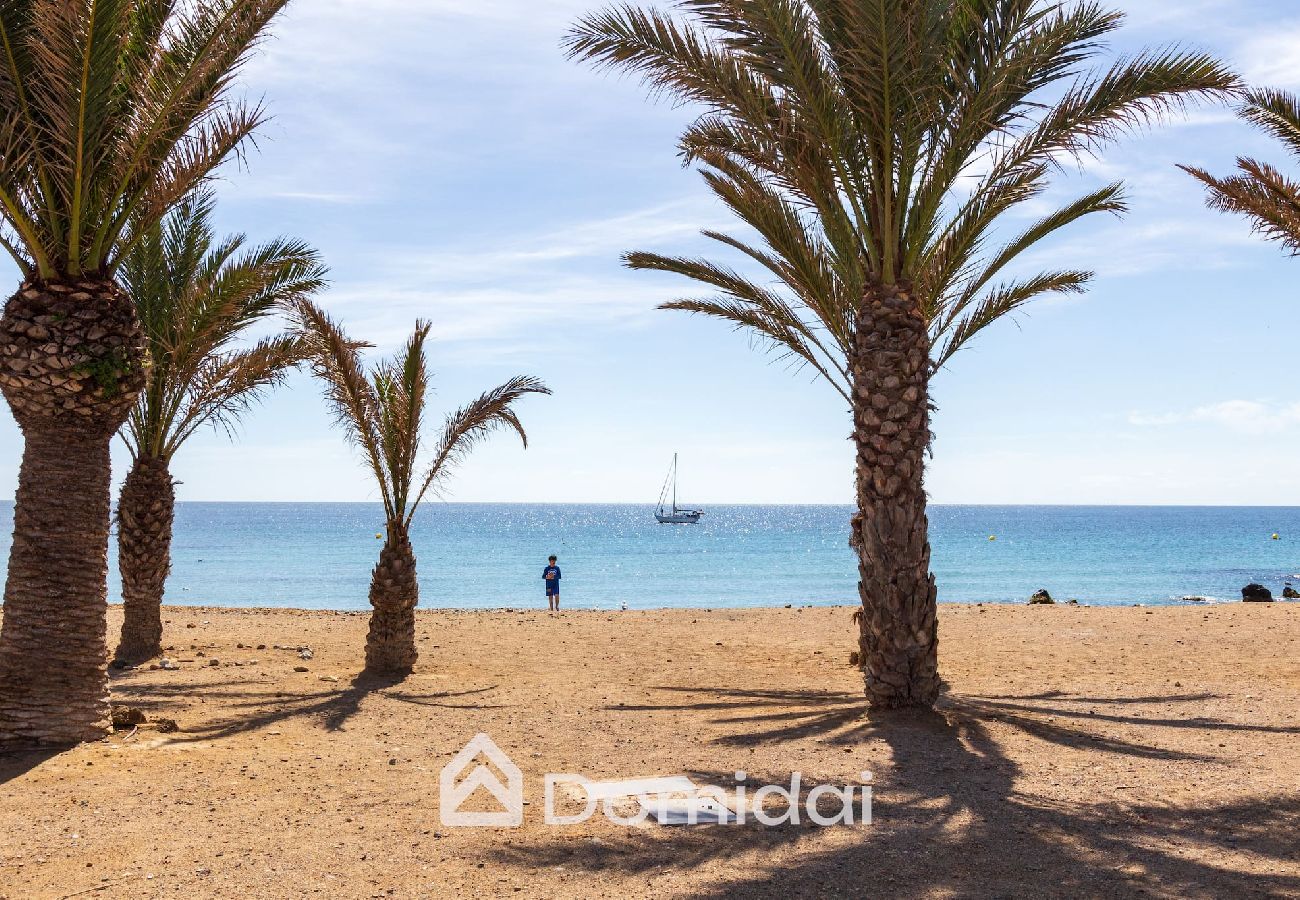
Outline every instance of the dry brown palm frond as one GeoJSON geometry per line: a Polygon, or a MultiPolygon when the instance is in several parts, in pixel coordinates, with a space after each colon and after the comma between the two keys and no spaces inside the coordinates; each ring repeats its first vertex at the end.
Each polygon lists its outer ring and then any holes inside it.
{"type": "Polygon", "coordinates": [[[516,376],[489,391],[447,416],[432,459],[425,473],[418,493],[414,499],[407,517],[408,522],[428,490],[450,475],[451,471],[467,457],[473,447],[499,428],[508,428],[518,434],[526,448],[527,435],[513,407],[519,400],[530,394],[550,395],[551,391],[540,379],[530,376],[516,376]]]}
{"type": "MultiPolygon", "coordinates": [[[[1300,255],[1300,183],[1269,164],[1251,158],[1237,158],[1238,175],[1219,178],[1195,166],[1180,166],[1207,186],[1207,204],[1216,210],[1248,216],[1257,234],[1278,243],[1291,255],[1300,255]]],[[[1238,114],[1280,141],[1293,156],[1300,158],[1300,96],[1276,90],[1258,90],[1250,93],[1238,114]]]]}
{"type": "Polygon", "coordinates": [[[383,496],[387,520],[391,527],[407,528],[427,491],[446,476],[483,439],[502,425],[516,431],[527,445],[525,431],[513,407],[525,395],[551,393],[538,378],[517,376],[448,416],[424,473],[417,484],[429,384],[425,345],[431,325],[420,320],[396,358],[374,364],[367,373],[358,351],[366,345],[351,342],[332,319],[308,300],[295,304],[298,330],[313,351],[312,370],[325,383],[327,399],[350,441],[363,449],[383,496]]]}
{"type": "Polygon", "coordinates": [[[164,453],[170,458],[196,430],[205,425],[222,428],[231,438],[241,417],[271,389],[282,384],[290,370],[311,359],[311,348],[298,336],[283,335],[260,340],[253,347],[209,357],[200,368],[186,396],[164,453]]]}
{"type": "Polygon", "coordinates": [[[330,316],[308,299],[292,303],[295,331],[309,346],[312,372],[325,386],[326,399],[337,423],[350,443],[361,450],[379,485],[387,517],[391,521],[398,517],[385,458],[380,422],[381,399],[363,367],[359,354],[360,348],[370,346],[351,340],[330,316]]]}

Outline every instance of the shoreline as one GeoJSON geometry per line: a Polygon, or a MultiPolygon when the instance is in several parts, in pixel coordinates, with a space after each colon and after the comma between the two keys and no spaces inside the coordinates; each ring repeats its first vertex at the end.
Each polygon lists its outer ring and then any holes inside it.
{"type": "Polygon", "coordinates": [[[166,607],[165,641],[178,669],[113,671],[114,703],[143,710],[147,723],[70,751],[0,755],[0,831],[13,837],[0,851],[0,898],[57,898],[85,889],[104,897],[340,896],[515,896],[857,897],[869,888],[902,896],[1075,895],[1223,896],[1300,893],[1300,861],[1289,851],[1300,828],[1300,708],[1300,604],[1232,604],[1208,607],[942,606],[939,612],[941,673],[948,686],[933,713],[872,713],[865,708],[860,674],[846,664],[855,637],[847,607],[571,612],[417,611],[418,664],[405,681],[384,681],[360,676],[367,616],[310,610],[166,607]],[[858,784],[862,771],[875,776],[872,826],[618,826],[601,816],[564,829],[539,821],[544,772],[580,773],[597,780],[686,774],[700,783],[730,785],[742,768],[754,783],[784,784],[799,770],[806,783],[858,784]],[[473,735],[487,732],[520,768],[532,800],[520,828],[448,828],[439,821],[439,773],[473,735]],[[158,731],[163,718],[176,720],[177,732],[158,731]]]}

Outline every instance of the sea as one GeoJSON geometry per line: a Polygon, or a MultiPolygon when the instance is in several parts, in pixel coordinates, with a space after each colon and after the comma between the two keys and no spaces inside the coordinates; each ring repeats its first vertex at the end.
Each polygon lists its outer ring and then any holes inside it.
{"type": "MultiPolygon", "coordinates": [[[[550,553],[559,556],[564,606],[589,609],[706,608],[857,603],[856,566],[847,541],[851,507],[824,505],[711,505],[698,525],[659,525],[647,505],[431,503],[419,509],[413,527],[423,608],[545,608],[541,572],[550,553]]],[[[929,508],[933,568],[943,603],[1024,603],[1035,590],[1046,589],[1057,599],[1097,605],[1175,605],[1194,595],[1215,602],[1239,601],[1241,586],[1258,581],[1280,596],[1284,582],[1293,579],[1300,588],[1300,507],[977,506],[933,505],[929,508]]],[[[366,609],[370,573],[381,546],[382,506],[368,503],[225,503],[179,502],[166,603],[193,605],[366,609]]],[[[13,506],[0,504],[0,549],[7,560],[13,506]]],[[[115,551],[110,549],[110,600],[119,600],[115,551]]]]}

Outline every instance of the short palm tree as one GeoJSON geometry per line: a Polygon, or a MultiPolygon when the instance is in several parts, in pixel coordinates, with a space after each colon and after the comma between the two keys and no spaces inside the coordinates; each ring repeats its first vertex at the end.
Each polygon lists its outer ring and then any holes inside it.
{"type": "Polygon", "coordinates": [[[635,252],[625,258],[630,267],[678,273],[718,292],[713,296],[672,301],[664,307],[713,316],[750,331],[827,380],[852,409],[858,510],[849,537],[859,561],[861,604],[859,650],[867,696],[875,707],[930,705],[938,695],[936,589],[930,563],[923,471],[930,440],[930,379],[977,331],[1045,294],[1081,291],[1091,274],[1067,268],[1006,280],[1008,267],[1039,241],[1087,215],[1125,209],[1120,184],[1097,189],[1016,230],[1005,214],[1043,201],[1053,168],[1197,97],[1215,97],[1236,88],[1237,79],[1210,56],[1173,50],[1138,53],[1097,74],[1085,69],[1123,17],[1091,3],[1062,4],[1032,0],[681,0],[668,12],[622,6],[583,18],[565,39],[571,56],[640,75],[653,89],[702,110],[680,139],[684,160],[703,164],[707,185],[758,239],[704,232],[758,269],[760,278],[711,260],[635,252]]]}
{"type": "MultiPolygon", "coordinates": [[[[1253,223],[1256,231],[1267,238],[1278,242],[1293,255],[1300,255],[1300,183],[1267,163],[1244,157],[1237,160],[1239,175],[1218,178],[1201,169],[1188,166],[1182,167],[1208,187],[1207,201],[1211,207],[1222,211],[1246,215],[1253,223]]],[[[1239,113],[1241,117],[1277,139],[1300,162],[1300,97],[1280,90],[1263,89],[1249,92],[1239,113]]]]}
{"type": "Polygon", "coordinates": [[[175,498],[170,463],[181,446],[198,429],[209,424],[231,431],[241,414],[305,358],[305,342],[292,335],[265,338],[237,349],[231,347],[258,321],[324,287],[325,268],[314,250],[300,241],[280,239],[246,250],[243,234],[217,241],[211,224],[214,196],[206,189],[186,198],[162,223],[149,222],[141,239],[134,242],[122,268],[122,283],[135,302],[153,362],[143,388],[121,432],[132,455],[132,467],[123,484],[118,505],[118,540],[124,619],[116,658],[133,664],[161,652],[161,605],[168,572],[175,498]]]}
{"type": "Polygon", "coordinates": [[[264,118],[263,109],[232,97],[233,79],[284,0],[7,0],[0,6],[0,243],[21,267],[23,282],[0,316],[0,386],[25,437],[16,501],[14,529],[0,634],[0,743],[66,744],[102,736],[108,729],[106,602],[111,438],[125,419],[146,379],[146,343],[130,300],[114,277],[133,240],[129,224],[158,219],[235,152],[264,118]]]}
{"type": "Polygon", "coordinates": [[[386,520],[386,538],[372,576],[369,599],[373,608],[366,646],[366,670],[373,673],[402,674],[409,672],[417,659],[413,614],[418,601],[415,555],[409,536],[412,519],[423,497],[443,481],[477,443],[502,426],[514,430],[527,446],[527,435],[513,407],[526,395],[551,393],[538,378],[516,376],[447,416],[428,454],[423,453],[426,397],[429,387],[424,347],[430,325],[419,321],[404,348],[393,360],[380,362],[366,371],[358,352],[361,345],[350,341],[337,323],[312,303],[300,303],[298,317],[302,334],[312,345],[314,373],[324,382],[328,402],[350,441],[360,449],[379,486],[386,520]]]}

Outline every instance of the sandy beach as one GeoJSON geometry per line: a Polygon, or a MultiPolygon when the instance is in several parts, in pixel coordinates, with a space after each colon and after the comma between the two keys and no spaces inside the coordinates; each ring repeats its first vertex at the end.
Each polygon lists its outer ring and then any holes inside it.
{"type": "Polygon", "coordinates": [[[358,679],[366,622],[365,614],[168,607],[165,641],[178,668],[114,673],[114,702],[175,721],[180,730],[162,734],[153,722],[65,752],[0,755],[0,897],[244,897],[1011,896],[1295,896],[1300,888],[1300,605],[1278,603],[1169,608],[941,606],[941,668],[950,687],[934,714],[866,715],[858,673],[846,664],[851,638],[848,608],[620,612],[420,612],[418,671],[400,684],[358,679]],[[619,826],[601,815],[567,828],[542,823],[541,780],[546,772],[580,773],[596,780],[684,774],[701,783],[734,786],[738,768],[754,783],[786,783],[795,769],[810,783],[859,784],[863,770],[873,773],[872,825],[619,826]],[[520,828],[446,827],[438,819],[438,772],[476,732],[487,732],[523,771],[529,802],[520,828]]]}

